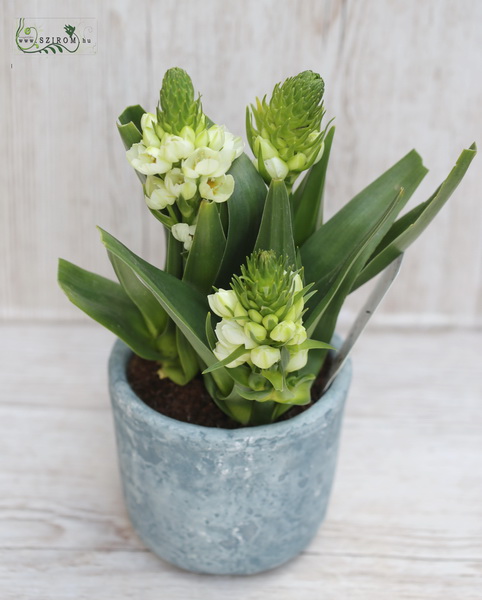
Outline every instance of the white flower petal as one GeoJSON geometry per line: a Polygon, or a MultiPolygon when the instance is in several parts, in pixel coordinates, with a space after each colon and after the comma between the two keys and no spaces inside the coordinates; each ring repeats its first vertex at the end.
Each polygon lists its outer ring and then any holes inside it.
{"type": "Polygon", "coordinates": [[[221,317],[231,318],[238,303],[237,296],[233,290],[229,290],[219,289],[216,293],[208,295],[208,302],[211,309],[215,314],[221,317]]]}
{"type": "Polygon", "coordinates": [[[218,177],[202,177],[199,186],[199,190],[201,197],[219,203],[227,201],[234,191],[234,178],[230,175],[225,175],[218,177]]]}

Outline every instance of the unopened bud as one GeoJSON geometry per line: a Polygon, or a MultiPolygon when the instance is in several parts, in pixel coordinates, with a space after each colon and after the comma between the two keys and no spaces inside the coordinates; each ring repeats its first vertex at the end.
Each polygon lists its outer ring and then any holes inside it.
{"type": "Polygon", "coordinates": [[[258,311],[254,309],[250,309],[248,312],[248,315],[250,319],[256,323],[262,323],[263,318],[262,317],[262,316],[258,311]]]}
{"type": "Polygon", "coordinates": [[[288,321],[284,320],[279,323],[270,333],[270,338],[275,341],[279,342],[284,343],[288,342],[292,338],[296,331],[296,325],[292,321],[288,321]]]}
{"type": "Polygon", "coordinates": [[[264,161],[265,167],[269,175],[272,179],[279,180],[284,180],[289,172],[289,167],[280,157],[274,157],[264,161]]]}
{"type": "Polygon", "coordinates": [[[266,329],[261,325],[252,321],[244,325],[244,330],[245,334],[251,338],[254,342],[261,343],[266,339],[267,333],[266,329]]]}
{"type": "Polygon", "coordinates": [[[265,328],[269,331],[270,331],[277,325],[279,321],[278,317],[274,314],[269,314],[264,317],[262,323],[265,328]]]}
{"type": "Polygon", "coordinates": [[[251,350],[251,360],[254,365],[262,369],[268,369],[280,360],[280,351],[278,348],[274,348],[265,345],[261,345],[251,350]]]}

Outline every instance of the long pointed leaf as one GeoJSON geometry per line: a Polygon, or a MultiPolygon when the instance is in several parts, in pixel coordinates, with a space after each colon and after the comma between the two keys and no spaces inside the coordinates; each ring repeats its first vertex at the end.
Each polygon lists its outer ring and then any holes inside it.
{"type": "Polygon", "coordinates": [[[71,301],[75,305],[96,321],[111,331],[122,340],[138,355],[149,360],[159,360],[161,357],[155,346],[155,340],[148,330],[141,314],[135,305],[119,284],[96,274],[83,269],[65,260],[59,259],[58,280],[61,287],[71,301]]]}
{"type": "Polygon", "coordinates": [[[470,148],[463,151],[459,157],[454,167],[444,181],[429,199],[414,208],[395,222],[370,259],[354,283],[352,290],[357,288],[379,273],[402,253],[406,250],[413,241],[418,238],[451,196],[464,176],[477,151],[475,143],[470,148]]]}
{"type": "Polygon", "coordinates": [[[217,287],[226,287],[234,274],[239,273],[240,265],[253,250],[262,214],[267,191],[265,183],[247,156],[243,154],[234,161],[229,172],[234,178],[235,182],[234,192],[227,202],[229,221],[225,250],[222,263],[216,282],[217,287]]]}
{"type": "MultiPolygon", "coordinates": [[[[403,203],[398,206],[401,210],[427,172],[418,154],[413,150],[375,181],[357,195],[309,238],[301,248],[300,252],[305,271],[305,281],[314,282],[319,295],[324,295],[331,284],[333,273],[338,269],[341,259],[349,255],[364,239],[373,226],[392,203],[394,195],[402,188],[404,189],[403,203]]],[[[397,214],[393,214],[394,220],[397,214]]]]}
{"type": "Polygon", "coordinates": [[[176,343],[179,359],[184,375],[185,383],[189,382],[199,371],[199,367],[196,353],[179,328],[176,328],[176,343]]]}
{"type": "MultiPolygon", "coordinates": [[[[203,362],[209,366],[218,361],[210,349],[207,341],[204,327],[208,306],[207,299],[190,285],[151,265],[133,253],[112,236],[100,228],[102,240],[108,251],[115,255],[134,271],[141,281],[154,295],[185,336],[203,362]]],[[[215,373],[217,383],[223,393],[228,393],[232,387],[232,379],[222,369],[215,373]]]]}
{"type": "Polygon", "coordinates": [[[140,281],[133,271],[114,255],[108,251],[109,258],[119,281],[124,290],[137,307],[143,317],[147,327],[152,337],[156,339],[166,326],[168,317],[166,313],[156,298],[140,281]]]}
{"type": "Polygon", "coordinates": [[[278,180],[272,180],[269,189],[258,235],[255,246],[255,250],[274,250],[279,256],[283,255],[287,257],[289,265],[296,265],[296,254],[293,237],[291,210],[288,192],[284,181],[278,180]]]}
{"type": "Polygon", "coordinates": [[[220,267],[226,243],[225,237],[218,210],[218,205],[204,200],[200,205],[196,229],[192,246],[184,270],[183,280],[192,285],[202,293],[207,294],[211,292],[220,267]]]}
{"type": "Polygon", "coordinates": [[[128,107],[119,115],[118,120],[121,125],[124,125],[132,122],[135,127],[140,131],[142,131],[141,126],[141,120],[143,115],[146,111],[139,105],[133,105],[128,107]]]}
{"type": "MultiPolygon", "coordinates": [[[[349,292],[353,282],[368,258],[385,234],[404,203],[404,190],[402,189],[397,194],[388,207],[372,226],[361,242],[355,245],[337,268],[329,275],[329,279],[325,283],[326,290],[322,293],[317,292],[310,302],[311,306],[305,324],[306,329],[310,337],[324,313],[335,299],[344,299],[349,292]]],[[[318,339],[331,339],[331,334],[318,339]]]]}
{"type": "MultiPolygon", "coordinates": [[[[117,127],[125,148],[129,150],[133,144],[140,142],[142,138],[141,117],[146,112],[140,105],[134,105],[126,108],[118,118],[118,122],[117,127]]],[[[136,174],[140,181],[144,184],[147,177],[136,170],[136,174]]]]}
{"type": "Polygon", "coordinates": [[[117,127],[126,149],[129,149],[134,143],[138,143],[142,138],[141,117],[146,112],[140,105],[134,105],[126,108],[118,118],[119,123],[117,127]]]}
{"type": "Polygon", "coordinates": [[[335,127],[331,127],[326,136],[324,142],[324,149],[322,157],[320,161],[311,167],[307,174],[294,194],[293,199],[293,204],[294,216],[293,225],[295,245],[301,246],[311,234],[313,234],[323,219],[323,201],[325,182],[328,163],[333,139],[335,131],[335,127]]]}

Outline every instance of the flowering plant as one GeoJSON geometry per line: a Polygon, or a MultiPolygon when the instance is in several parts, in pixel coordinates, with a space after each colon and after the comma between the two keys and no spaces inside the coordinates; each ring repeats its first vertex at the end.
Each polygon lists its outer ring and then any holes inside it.
{"type": "Polygon", "coordinates": [[[341,308],[347,295],[382,271],[416,239],[458,186],[476,152],[475,144],[463,151],[451,173],[426,202],[397,217],[427,172],[419,155],[413,150],[351,200],[327,222],[323,217],[324,184],[335,128],[329,124],[322,128],[324,83],[319,75],[308,70],[275,86],[269,101],[266,96],[247,109],[246,128],[253,161],[244,154],[242,139],[210,120],[203,112],[200,96],[196,97],[191,79],[184,70],[173,68],[164,77],[156,113],[149,113],[139,106],[128,107],[119,117],[118,127],[129,162],[141,180],[146,205],[165,230],[166,260],[162,271],[130,251],[106,231],[99,230],[119,283],[115,282],[60,260],[59,283],[72,302],[123,340],[138,356],[159,362],[159,375],[184,386],[202,371],[206,388],[218,407],[243,425],[273,422],[292,406],[310,403],[310,387],[323,365],[341,308]]]}

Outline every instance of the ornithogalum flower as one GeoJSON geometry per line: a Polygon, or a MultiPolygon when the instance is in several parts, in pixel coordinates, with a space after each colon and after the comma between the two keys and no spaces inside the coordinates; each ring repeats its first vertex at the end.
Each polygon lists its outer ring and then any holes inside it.
{"type": "Polygon", "coordinates": [[[305,71],[296,76],[286,79],[284,83],[276,85],[269,101],[265,97],[261,100],[257,99],[256,104],[247,109],[247,134],[249,143],[256,158],[254,164],[267,182],[273,179],[284,179],[290,188],[300,173],[310,167],[322,157],[324,132],[320,131],[321,121],[325,111],[323,105],[324,82],[319,75],[311,71],[305,71]]]}
{"type": "Polygon", "coordinates": [[[219,366],[225,366],[229,369],[243,368],[248,370],[244,374],[249,391],[240,392],[243,397],[260,401],[274,400],[281,403],[304,403],[309,401],[305,376],[298,377],[290,374],[303,368],[307,362],[309,348],[328,346],[311,340],[307,343],[307,335],[302,320],[307,292],[311,286],[304,287],[301,272],[290,267],[284,257],[278,257],[274,251],[256,251],[241,268],[241,275],[233,277],[230,290],[219,290],[207,297],[211,310],[221,318],[214,331],[217,342],[213,350],[219,361],[219,366]]]}

